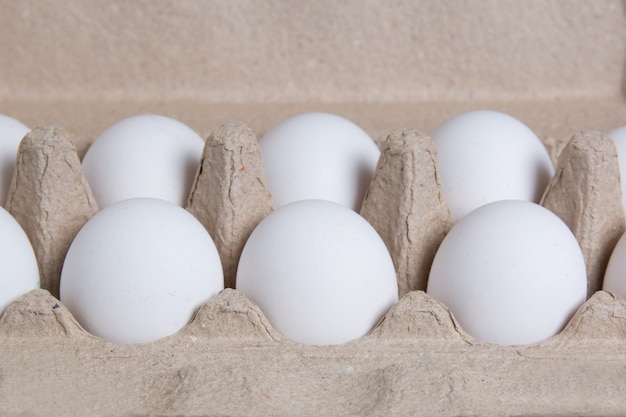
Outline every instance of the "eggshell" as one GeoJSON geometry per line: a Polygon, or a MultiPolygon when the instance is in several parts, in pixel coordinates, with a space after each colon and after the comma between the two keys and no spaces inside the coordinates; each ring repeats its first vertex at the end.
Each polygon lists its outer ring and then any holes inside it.
{"type": "Polygon", "coordinates": [[[183,208],[163,200],[147,198],[125,200],[105,208],[92,217],[78,233],[69,248],[62,270],[59,297],[85,329],[95,335],[116,343],[128,344],[154,341],[177,332],[187,324],[198,307],[223,288],[223,273],[217,250],[211,238],[199,221],[183,208]]]}
{"type": "Polygon", "coordinates": [[[199,135],[186,125],[174,119],[162,115],[144,114],[129,117],[114,124],[97,137],[87,150],[82,162],[83,170],[99,206],[103,208],[121,200],[138,197],[160,198],[182,206],[186,203],[200,162],[204,141],[199,135]]]}
{"type": "Polygon", "coordinates": [[[547,150],[541,141],[526,125],[509,115],[491,110],[478,110],[461,114],[447,121],[431,134],[437,150],[438,167],[453,223],[481,205],[500,200],[515,199],[538,202],[554,173],[554,167],[547,150]]]}
{"type": "Polygon", "coordinates": [[[622,298],[626,299],[626,234],[623,234],[617,243],[609,259],[603,281],[602,289],[606,291],[615,293],[622,298]]]}
{"type": "Polygon", "coordinates": [[[607,133],[607,136],[612,139],[615,145],[617,151],[619,164],[619,171],[621,182],[621,195],[622,205],[626,216],[626,126],[622,126],[607,133]]]}
{"type": "Polygon", "coordinates": [[[0,315],[4,311],[9,304],[17,298],[35,288],[39,288],[40,282],[40,276],[36,256],[29,240],[26,234],[19,224],[4,208],[0,207],[0,242],[0,315]]]}
{"type": "Polygon", "coordinates": [[[360,337],[369,332],[398,299],[396,276],[391,258],[382,240],[369,223],[351,209],[333,202],[318,200],[303,200],[286,205],[269,215],[255,228],[243,249],[238,268],[236,287],[258,305],[275,328],[285,336],[301,343],[317,345],[341,344],[360,337]]]}
{"type": "Polygon", "coordinates": [[[298,200],[311,199],[323,199],[342,204],[355,210],[360,209],[366,191],[372,178],[380,153],[379,148],[366,132],[352,122],[342,117],[326,113],[304,113],[285,120],[262,137],[260,144],[266,176],[277,208],[298,200]]]}
{"type": "Polygon", "coordinates": [[[18,148],[20,143],[23,138],[31,129],[19,121],[6,115],[0,114],[0,204],[3,208],[5,206],[13,175],[15,167],[18,148]]]}
{"type": "Polygon", "coordinates": [[[535,203],[511,200],[490,203],[475,210],[456,223],[444,239],[434,259],[426,292],[448,306],[463,329],[473,336],[487,342],[506,345],[520,345],[537,343],[558,333],[576,310],[586,300],[587,282],[583,254],[572,232],[555,214],[535,203]]]}

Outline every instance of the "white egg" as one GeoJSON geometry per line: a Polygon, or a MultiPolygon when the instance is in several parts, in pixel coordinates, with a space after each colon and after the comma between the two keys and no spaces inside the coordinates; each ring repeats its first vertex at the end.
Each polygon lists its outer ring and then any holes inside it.
{"type": "Polygon", "coordinates": [[[445,196],[454,222],[481,205],[500,200],[515,199],[538,202],[554,173],[554,168],[547,150],[541,141],[528,127],[518,120],[506,114],[488,110],[479,110],[461,114],[444,123],[431,135],[437,150],[438,167],[445,196]]]}
{"type": "Polygon", "coordinates": [[[15,167],[17,154],[19,145],[24,136],[30,131],[30,128],[19,121],[8,116],[0,114],[0,205],[4,207],[7,199],[15,167]]]}
{"type": "Polygon", "coordinates": [[[199,165],[205,141],[188,126],[174,119],[162,115],[145,114],[130,117],[116,123],[104,131],[89,147],[82,161],[83,170],[99,206],[103,208],[124,199],[140,197],[160,198],[182,206],[186,203],[199,165]]]}
{"type": "Polygon", "coordinates": [[[199,221],[183,208],[163,200],[149,198],[126,199],[102,210],[89,220],[79,232],[70,246],[63,266],[60,285],[60,298],[86,330],[95,335],[115,343],[128,344],[154,341],[177,332],[187,324],[199,306],[224,288],[223,271],[217,250],[212,239],[199,221]]]}
{"type": "Polygon", "coordinates": [[[621,184],[622,205],[626,216],[626,126],[622,126],[611,131],[606,135],[612,139],[616,147],[618,157],[619,169],[621,184]]]}
{"type": "Polygon", "coordinates": [[[396,275],[390,254],[382,240],[369,223],[351,209],[333,202],[318,200],[303,200],[286,205],[266,217],[252,233],[243,250],[238,267],[236,287],[258,305],[275,328],[285,336],[301,343],[317,345],[341,344],[360,337],[369,332],[398,299],[396,275]]]}
{"type": "Polygon", "coordinates": [[[375,170],[380,154],[379,148],[366,132],[352,122],[342,117],[326,113],[305,113],[287,119],[271,130],[259,141],[267,179],[276,207],[281,207],[295,201],[307,199],[320,199],[332,201],[347,206],[358,212],[375,170]]]}
{"type": "Polygon", "coordinates": [[[17,298],[34,289],[39,288],[40,284],[39,268],[35,254],[29,239],[20,225],[4,208],[0,207],[0,249],[0,315],[9,304],[17,298]]]}
{"type": "Polygon", "coordinates": [[[491,203],[474,210],[455,224],[443,241],[434,258],[427,287],[428,293],[448,306],[464,330],[480,340],[501,345],[522,345],[536,343],[557,334],[564,326],[575,311],[586,300],[587,284],[585,262],[577,240],[564,222],[548,209],[531,202],[510,200],[491,203]]]}
{"type": "Polygon", "coordinates": [[[602,290],[615,293],[622,298],[626,299],[626,234],[624,234],[618,241],[609,259],[605,273],[602,290]]]}

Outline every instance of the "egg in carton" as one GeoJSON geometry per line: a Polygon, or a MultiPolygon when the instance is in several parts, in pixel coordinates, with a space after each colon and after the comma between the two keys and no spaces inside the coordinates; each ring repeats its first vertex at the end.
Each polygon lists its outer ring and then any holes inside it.
{"type": "Polygon", "coordinates": [[[178,333],[155,342],[131,345],[115,344],[87,333],[58,298],[59,279],[65,253],[78,230],[98,211],[70,135],[59,127],[37,127],[21,143],[7,208],[25,229],[37,254],[43,289],[34,290],[11,303],[0,319],[0,411],[2,415],[183,415],[187,416],[236,415],[450,415],[618,415],[626,411],[626,301],[599,289],[608,258],[624,228],[616,151],[611,141],[596,131],[576,134],[561,152],[555,173],[541,203],[562,218],[576,235],[587,261],[589,297],[559,334],[536,345],[504,346],[482,342],[465,333],[446,306],[424,293],[429,269],[437,248],[452,225],[437,173],[435,148],[429,137],[411,129],[392,132],[382,146],[382,154],[361,211],[386,242],[396,266],[400,299],[375,328],[362,338],[337,346],[304,345],[288,339],[275,330],[258,307],[234,287],[237,262],[246,239],[258,223],[274,209],[265,180],[256,136],[242,123],[229,123],[216,130],[208,139],[186,208],[204,224],[216,243],[221,256],[227,288],[201,306],[189,324],[178,333]]]}

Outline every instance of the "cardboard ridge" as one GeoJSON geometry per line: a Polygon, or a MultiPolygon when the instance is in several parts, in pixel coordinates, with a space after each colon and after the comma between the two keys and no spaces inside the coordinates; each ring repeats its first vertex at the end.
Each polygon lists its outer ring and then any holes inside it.
{"type": "Polygon", "coordinates": [[[496,350],[532,351],[536,354],[575,345],[587,341],[613,348],[621,348],[626,345],[626,341],[621,340],[626,332],[626,300],[612,293],[600,290],[579,307],[562,331],[553,337],[532,345],[506,346],[487,343],[474,338],[463,330],[447,307],[421,290],[412,291],[400,299],[367,335],[341,345],[307,345],[292,341],[275,330],[259,307],[238,290],[227,288],[203,303],[187,326],[175,334],[154,342],[125,345],[116,344],[92,335],[83,328],[64,305],[46,290],[35,289],[17,299],[9,305],[0,319],[0,336],[11,339],[66,339],[80,343],[93,343],[140,351],[148,345],[171,344],[176,339],[202,339],[209,344],[227,343],[234,347],[274,345],[305,350],[342,350],[362,347],[372,348],[379,344],[383,347],[398,345],[417,346],[435,343],[453,347],[489,348],[496,350]]]}

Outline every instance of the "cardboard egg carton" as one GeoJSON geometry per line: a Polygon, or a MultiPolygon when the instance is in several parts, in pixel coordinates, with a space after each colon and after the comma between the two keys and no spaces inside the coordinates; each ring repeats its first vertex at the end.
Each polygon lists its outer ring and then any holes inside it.
{"type": "Polygon", "coordinates": [[[626,415],[626,302],[598,288],[611,249],[624,227],[614,146],[601,133],[625,123],[624,79],[626,20],[623,0],[496,2],[479,0],[445,3],[426,0],[356,4],[325,1],[205,2],[167,0],[143,3],[114,0],[106,3],[69,0],[61,8],[54,2],[6,2],[0,15],[0,111],[36,128],[22,144],[7,209],[18,219],[34,244],[42,274],[42,287],[14,301],[0,318],[0,416],[249,416],[253,415],[416,416],[609,416],[626,415]],[[87,333],[58,299],[58,279],[64,254],[74,234],[98,209],[81,172],[79,158],[100,131],[121,118],[143,112],[163,113],[185,122],[208,139],[201,168],[187,208],[206,225],[220,250],[228,286],[233,286],[235,262],[247,234],[271,209],[271,198],[265,186],[256,139],[287,116],[311,110],[333,112],[349,118],[367,130],[382,148],[381,163],[361,213],[374,225],[388,245],[397,267],[401,299],[366,337],[341,346],[305,346],[286,339],[273,328],[256,305],[231,287],[205,303],[185,329],[157,342],[138,345],[115,345],[87,333]],[[558,335],[536,345],[507,347],[484,343],[466,334],[445,306],[423,292],[430,260],[450,225],[436,173],[436,157],[427,133],[452,115],[476,108],[493,108],[520,118],[542,137],[558,169],[541,203],[559,215],[575,233],[584,252],[589,278],[589,297],[558,335]]]}
{"type": "MultiPolygon", "coordinates": [[[[21,144],[7,208],[21,223],[33,243],[42,270],[42,289],[34,290],[12,303],[0,318],[0,348],[5,359],[0,365],[2,380],[1,415],[88,415],[103,416],[168,415],[203,416],[244,415],[617,415],[626,410],[626,300],[597,289],[610,251],[625,228],[621,205],[616,151],[610,139],[594,131],[574,136],[560,154],[556,172],[542,202],[562,217],[577,235],[587,261],[591,298],[581,307],[560,334],[537,345],[507,347],[484,343],[464,333],[446,306],[430,297],[423,291],[434,252],[450,227],[449,214],[437,176],[436,152],[429,137],[414,130],[400,130],[388,135],[361,213],[375,226],[389,247],[398,272],[400,300],[367,336],[340,346],[309,346],[290,341],[274,329],[260,309],[240,292],[230,287],[206,302],[184,330],[156,342],[134,345],[117,345],[88,334],[56,297],[63,257],[73,235],[97,210],[70,135],[59,127],[39,127],[27,135],[21,144]]],[[[213,235],[224,265],[226,286],[234,286],[236,263],[249,232],[273,209],[255,134],[242,123],[229,123],[216,130],[208,139],[187,207],[213,235]]]]}

